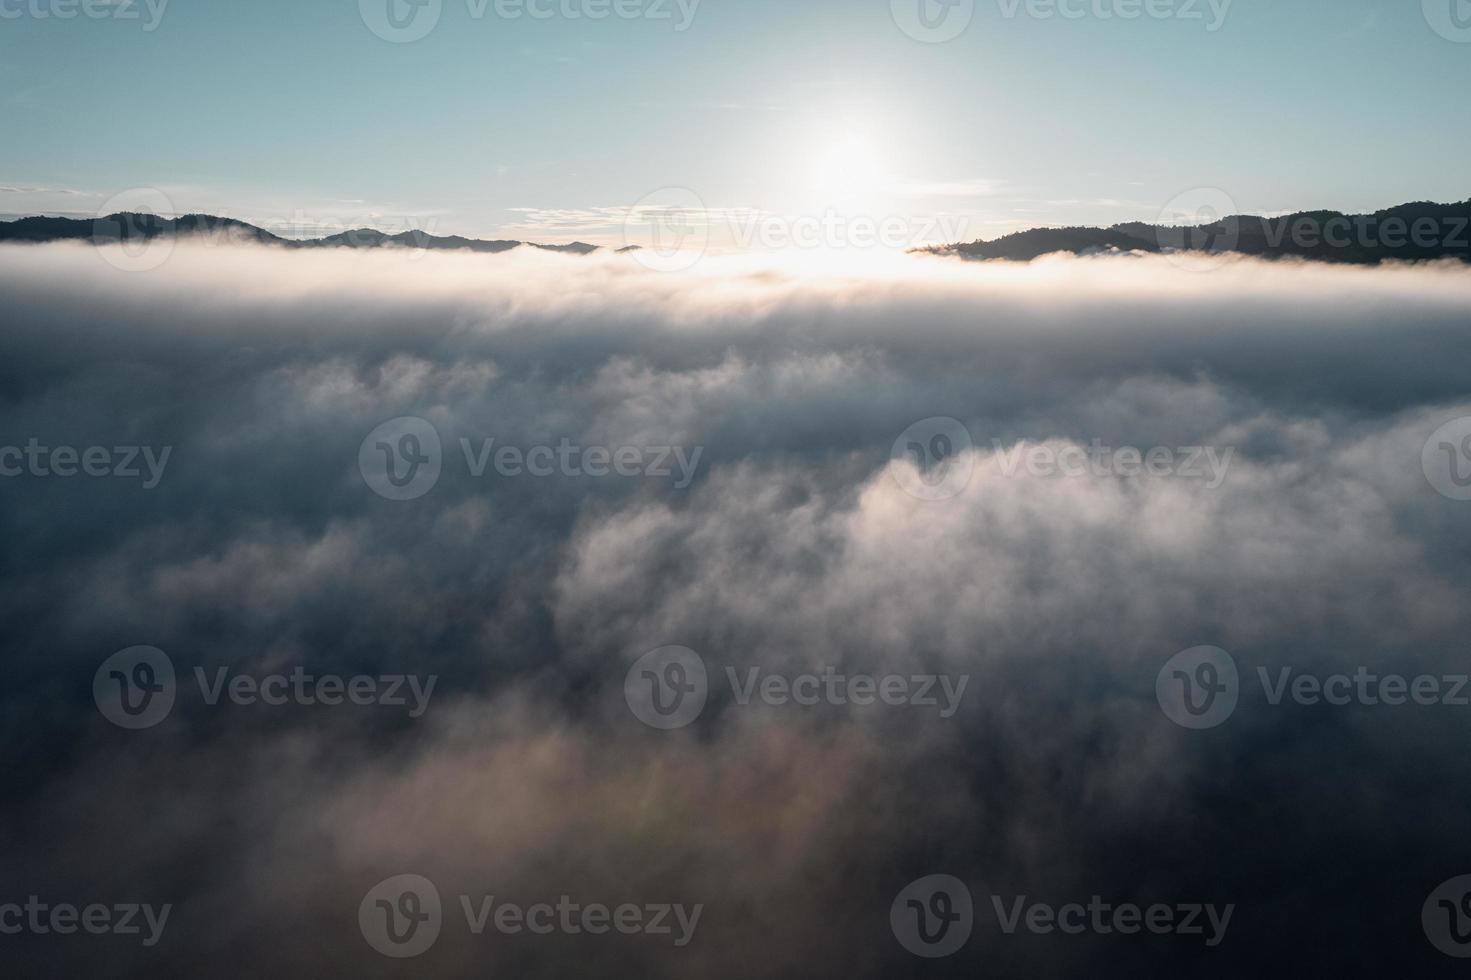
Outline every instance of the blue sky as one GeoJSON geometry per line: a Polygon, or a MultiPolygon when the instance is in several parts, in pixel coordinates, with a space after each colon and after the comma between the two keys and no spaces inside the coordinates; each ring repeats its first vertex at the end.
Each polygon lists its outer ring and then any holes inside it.
{"type": "Polygon", "coordinates": [[[291,229],[361,223],[483,236],[608,240],[619,213],[664,187],[686,188],[720,214],[951,216],[975,237],[1038,224],[1152,220],[1180,193],[1216,187],[1242,210],[1371,209],[1414,199],[1469,198],[1471,35],[1468,0],[1232,0],[1148,0],[1154,13],[1121,19],[1131,0],[1060,0],[1075,17],[1036,1],[976,0],[962,31],[944,44],[913,38],[902,27],[905,0],[684,0],[623,0],[625,16],[589,19],[600,0],[524,0],[550,16],[533,18],[519,0],[438,0],[441,9],[399,7],[434,24],[423,39],[395,44],[368,26],[390,0],[178,0],[126,3],[111,0],[0,0],[0,213],[91,213],[121,191],[155,187],[178,211],[214,211],[291,229]]]}

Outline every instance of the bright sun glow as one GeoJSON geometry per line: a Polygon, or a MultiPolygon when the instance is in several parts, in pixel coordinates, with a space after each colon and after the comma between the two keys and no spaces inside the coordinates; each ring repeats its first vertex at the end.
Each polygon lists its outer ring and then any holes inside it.
{"type": "Polygon", "coordinates": [[[873,142],[860,132],[846,132],[823,144],[814,155],[812,176],[814,189],[827,194],[844,197],[876,190],[883,176],[881,163],[873,142]]]}

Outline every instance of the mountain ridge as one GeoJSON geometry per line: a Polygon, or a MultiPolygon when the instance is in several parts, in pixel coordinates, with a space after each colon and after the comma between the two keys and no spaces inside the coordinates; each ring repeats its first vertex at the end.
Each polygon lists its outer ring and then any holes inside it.
{"type": "MultiPolygon", "coordinates": [[[[1460,203],[1411,202],[1360,215],[1322,209],[1272,217],[1240,214],[1197,225],[1167,225],[1133,221],[1107,226],[1037,227],[986,240],[916,248],[918,253],[987,261],[1030,261],[1048,254],[1064,253],[1077,255],[1178,253],[1235,254],[1268,258],[1296,258],[1346,264],[1376,264],[1386,261],[1427,261],[1452,257],[1471,264],[1471,199],[1460,203]]],[[[290,248],[370,248],[393,247],[497,253],[525,247],[582,256],[603,249],[581,241],[559,244],[433,235],[418,229],[392,234],[366,226],[312,239],[289,239],[239,219],[197,213],[168,218],[146,213],[120,212],[92,219],[38,215],[0,222],[0,242],[84,241],[99,244],[197,236],[220,237],[290,248]]],[[[617,255],[636,251],[637,245],[614,250],[617,255]]]]}
{"type": "Polygon", "coordinates": [[[1423,261],[1450,257],[1471,263],[1471,202],[1456,203],[1412,202],[1361,215],[1320,209],[1273,217],[1239,214],[1198,225],[1168,225],[1129,221],[1104,228],[1082,226],[1028,229],[988,240],[929,247],[918,251],[975,260],[1030,261],[1046,254],[1169,253],[1177,252],[1230,253],[1269,258],[1297,258],[1349,264],[1377,264],[1384,261],[1423,261]]]}
{"type": "Polygon", "coordinates": [[[365,227],[311,239],[289,239],[244,221],[207,214],[186,214],[173,219],[139,212],[120,212],[92,219],[83,219],[38,215],[0,222],[0,242],[86,241],[95,244],[152,240],[167,237],[215,236],[291,248],[347,247],[354,248],[402,247],[498,253],[523,246],[572,254],[590,254],[601,247],[578,241],[564,244],[545,244],[515,240],[485,240],[454,236],[436,236],[417,229],[393,234],[365,227]]]}

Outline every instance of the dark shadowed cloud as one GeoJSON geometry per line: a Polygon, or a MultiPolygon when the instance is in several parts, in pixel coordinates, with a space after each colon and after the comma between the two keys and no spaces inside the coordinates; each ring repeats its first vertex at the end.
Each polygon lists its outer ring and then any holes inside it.
{"type": "Polygon", "coordinates": [[[154,488],[142,477],[0,477],[0,618],[6,665],[0,901],[172,903],[168,930],[153,948],[116,936],[3,936],[21,973],[87,976],[798,976],[1065,975],[1095,970],[1234,976],[1265,968],[1314,976],[1433,962],[1418,915],[1437,883],[1471,869],[1465,835],[1467,706],[1270,705],[1256,672],[1465,674],[1471,505],[1435,492],[1421,455],[1436,428],[1471,413],[1471,279],[1460,265],[1366,269],[1239,261],[1205,272],[1160,257],[982,266],[908,257],[857,272],[732,257],[666,276],[618,256],[297,253],[243,246],[180,244],[160,268],[130,275],[80,244],[0,249],[0,446],[169,447],[154,488]],[[989,915],[991,894],[1040,900],[1235,903],[1227,941],[1211,951],[1191,937],[1003,935],[989,915]],[[688,946],[657,936],[470,935],[458,896],[532,904],[566,895],[583,902],[704,905],[688,946]],[[384,706],[206,704],[194,668],[242,674],[436,675],[424,713],[384,706]],[[967,677],[956,711],[885,705],[740,703],[726,672],[799,673],[967,677]],[[977,899],[976,935],[950,960],[914,959],[890,934],[889,903],[915,877],[956,875],[977,899]],[[358,904],[378,881],[407,872],[433,880],[446,904],[442,937],[418,960],[382,958],[359,933],[358,904]],[[1156,701],[1156,675],[1172,655],[1203,644],[1227,649],[1241,670],[1241,702],[1225,725],[1195,732],[1171,723],[1156,701]],[[93,674],[110,654],[138,644],[165,650],[180,675],[176,705],[158,726],[128,732],[105,719],[92,699],[93,674]],[[643,725],[624,701],[625,674],[646,652],[672,644],[695,650],[709,671],[709,701],[693,724],[666,733],[643,725]],[[364,482],[359,453],[375,428],[401,416],[423,419],[442,443],[438,482],[413,500],[386,500],[364,482]],[[640,476],[472,472],[487,439],[494,449],[570,446],[639,450],[640,476]],[[1080,459],[1095,444],[1213,458],[1201,473],[1044,472],[1024,460],[1080,459]],[[892,455],[911,425],[951,418],[949,464],[970,476],[941,499],[922,499],[937,473],[892,455]]]}

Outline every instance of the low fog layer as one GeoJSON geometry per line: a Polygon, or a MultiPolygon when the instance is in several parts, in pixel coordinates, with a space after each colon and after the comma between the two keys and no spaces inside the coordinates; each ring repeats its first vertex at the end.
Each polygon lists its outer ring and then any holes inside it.
{"type": "Polygon", "coordinates": [[[172,903],[167,930],[151,948],[118,936],[3,936],[17,970],[83,976],[843,977],[1080,975],[1095,969],[1238,976],[1254,968],[1317,975],[1432,962],[1419,909],[1437,883],[1471,870],[1465,823],[1471,707],[1269,704],[1255,672],[1461,674],[1469,669],[1471,506],[1435,491],[1421,464],[1430,434],[1471,410],[1471,276],[1462,265],[1364,268],[1154,257],[976,265],[913,256],[844,263],[709,258],[687,273],[653,273],[626,256],[313,253],[182,242],[158,269],[125,273],[90,245],[0,247],[0,446],[150,447],[156,478],[69,476],[0,477],[0,624],[8,682],[0,687],[5,774],[0,806],[0,901],[172,903]],[[989,913],[991,894],[1040,900],[1235,903],[1229,935],[1213,950],[1194,937],[1002,935],[989,913]],[[529,903],[702,903],[689,945],[658,936],[470,935],[457,896],[529,903]],[[205,703],[192,675],[291,673],[436,676],[426,709],[205,703]],[[969,678],[955,711],[894,705],[739,703],[725,670],[789,676],[837,673],[969,678]],[[939,872],[965,880],[978,905],[971,943],[948,961],[913,958],[890,932],[890,902],[911,880],[939,872]],[[358,903],[379,880],[408,872],[433,880],[446,904],[444,933],[418,960],[383,958],[359,932],[358,903]],[[160,725],[129,732],[107,720],[93,701],[93,675],[110,654],[139,644],[165,650],[180,674],[178,702],[160,725]],[[1227,723],[1202,731],[1175,725],[1156,701],[1156,676],[1172,655],[1203,644],[1227,649],[1242,671],[1241,702],[1227,723]],[[623,698],[630,665],[669,644],[695,650],[710,670],[709,702],[693,724],[665,732],[643,724],[623,698]],[[439,480],[415,499],[389,500],[366,485],[359,453],[376,427],[403,416],[424,419],[443,442],[439,480]],[[667,453],[669,475],[473,473],[477,452],[569,444],[667,453]],[[1073,458],[1093,446],[1200,451],[1200,473],[1043,472],[1019,460],[1073,458]],[[970,476],[953,496],[894,445],[912,425],[953,418],[973,443],[946,464],[970,476]]]}

